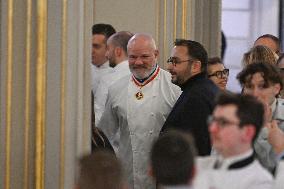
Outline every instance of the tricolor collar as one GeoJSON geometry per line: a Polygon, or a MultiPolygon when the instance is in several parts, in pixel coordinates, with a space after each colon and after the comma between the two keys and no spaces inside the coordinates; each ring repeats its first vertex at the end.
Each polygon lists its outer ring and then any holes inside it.
{"type": "Polygon", "coordinates": [[[156,77],[158,74],[160,70],[160,67],[157,65],[156,69],[154,71],[147,79],[142,82],[140,81],[136,78],[134,77],[136,76],[132,75],[132,78],[134,82],[137,86],[142,87],[146,85],[156,78],[156,77]]]}

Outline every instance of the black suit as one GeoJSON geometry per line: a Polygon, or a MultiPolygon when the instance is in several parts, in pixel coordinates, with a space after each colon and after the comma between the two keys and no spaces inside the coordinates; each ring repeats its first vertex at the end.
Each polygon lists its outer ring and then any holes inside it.
{"type": "Polygon", "coordinates": [[[184,83],[181,87],[182,91],[183,91],[173,108],[162,128],[161,133],[171,129],[175,129],[184,131],[188,132],[192,134],[195,140],[195,142],[199,155],[209,155],[211,151],[211,147],[208,129],[207,123],[207,119],[209,115],[211,115],[214,107],[214,103],[215,97],[219,90],[213,82],[207,78],[205,73],[201,73],[194,76],[184,83]]]}

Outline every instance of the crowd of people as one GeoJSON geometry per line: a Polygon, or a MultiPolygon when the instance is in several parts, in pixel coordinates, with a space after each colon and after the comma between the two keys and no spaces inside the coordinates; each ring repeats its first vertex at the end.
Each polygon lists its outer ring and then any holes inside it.
{"type": "Polygon", "coordinates": [[[248,52],[244,52],[242,63],[243,69],[236,77],[242,88],[241,94],[229,92],[226,87],[230,71],[219,57],[208,58],[207,52],[203,45],[196,41],[185,39],[175,39],[165,71],[158,64],[159,51],[155,41],[150,34],[125,31],[116,32],[110,24],[95,24],[92,29],[93,33],[92,46],[92,138],[92,153],[80,159],[80,171],[76,188],[81,189],[103,188],[108,189],[187,189],[223,189],[227,188],[236,189],[279,189],[284,187],[284,98],[283,93],[284,71],[284,57],[281,53],[279,38],[269,34],[262,35],[257,39],[248,52]]]}

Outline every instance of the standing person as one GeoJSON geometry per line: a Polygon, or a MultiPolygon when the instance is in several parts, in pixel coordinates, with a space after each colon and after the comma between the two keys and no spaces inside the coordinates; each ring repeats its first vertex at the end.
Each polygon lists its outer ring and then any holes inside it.
{"type": "Polygon", "coordinates": [[[219,96],[213,114],[208,118],[209,130],[212,144],[217,153],[217,155],[197,159],[197,175],[194,186],[195,189],[209,189],[213,188],[224,189],[269,189],[272,187],[273,181],[272,175],[262,167],[260,163],[254,158],[253,149],[253,142],[257,136],[264,122],[263,118],[264,114],[264,107],[262,103],[252,96],[229,93],[224,93],[219,96]]]}
{"type": "Polygon", "coordinates": [[[215,96],[219,90],[213,82],[207,78],[207,74],[206,72],[208,60],[207,53],[203,46],[199,43],[195,41],[180,39],[181,40],[176,40],[174,48],[172,49],[171,56],[168,60],[168,69],[172,76],[172,82],[182,88],[182,93],[172,110],[162,128],[162,133],[171,129],[176,129],[191,133],[193,135],[199,155],[209,155],[211,151],[211,148],[208,130],[206,120],[208,116],[212,113],[214,106],[214,100],[215,96]]]}
{"type": "Polygon", "coordinates": [[[107,49],[106,44],[108,38],[116,32],[114,28],[110,25],[108,24],[95,24],[92,28],[92,64],[91,68],[92,76],[92,90],[91,94],[92,100],[91,99],[92,104],[91,125],[92,136],[91,141],[92,151],[103,148],[111,149],[109,150],[113,151],[113,147],[109,144],[108,140],[100,130],[95,127],[95,123],[94,104],[95,101],[94,97],[96,94],[98,85],[102,76],[110,72],[112,68],[109,67],[109,63],[105,55],[107,49]]]}
{"type": "Polygon", "coordinates": [[[105,105],[109,87],[118,80],[123,77],[130,74],[130,73],[127,54],[127,44],[129,40],[133,35],[132,33],[126,31],[122,31],[114,34],[107,40],[107,46],[106,57],[108,58],[110,66],[113,67],[113,71],[110,73],[103,76],[102,75],[101,81],[98,86],[98,89],[95,95],[94,109],[95,111],[95,122],[97,126],[105,108],[105,105]]]}
{"type": "Polygon", "coordinates": [[[101,77],[111,71],[111,68],[109,67],[109,63],[105,55],[107,50],[107,39],[116,32],[112,25],[106,24],[94,24],[92,28],[92,68],[92,91],[94,95],[95,95],[101,77]]]}
{"type": "Polygon", "coordinates": [[[254,42],[254,46],[257,46],[262,45],[267,47],[270,48],[273,52],[279,56],[281,53],[280,41],[279,38],[273,35],[269,34],[265,34],[261,36],[257,38],[258,39],[254,42]]]}
{"type": "MultiPolygon", "coordinates": [[[[284,100],[277,97],[280,91],[283,87],[282,81],[281,77],[280,72],[276,66],[271,64],[265,63],[254,63],[256,64],[251,64],[246,67],[239,73],[237,77],[239,81],[243,88],[243,93],[252,95],[259,99],[267,107],[269,116],[267,119],[268,123],[272,120],[278,120],[279,126],[281,130],[284,130],[284,100]]],[[[271,171],[275,169],[277,162],[275,153],[271,145],[268,140],[268,131],[267,127],[263,127],[256,141],[255,142],[254,147],[256,154],[263,166],[271,171]]]]}
{"type": "Polygon", "coordinates": [[[192,182],[195,175],[195,150],[193,142],[193,138],[188,134],[183,133],[176,131],[171,131],[158,138],[154,143],[151,150],[151,158],[150,173],[158,185],[159,189],[190,189],[192,186],[192,182]]]}
{"type": "Polygon", "coordinates": [[[180,94],[180,88],[170,82],[170,74],[159,67],[157,61],[159,52],[156,47],[155,41],[150,35],[138,33],[133,36],[129,41],[127,47],[129,66],[132,75],[124,77],[110,86],[107,99],[105,110],[100,121],[99,126],[110,140],[112,142],[118,131],[120,138],[118,142],[119,145],[117,154],[121,159],[126,170],[127,177],[131,187],[135,189],[145,188],[150,189],[155,188],[155,185],[147,174],[149,152],[153,140],[158,137],[160,130],[170,111],[180,94]]]}
{"type": "Polygon", "coordinates": [[[225,67],[220,58],[218,57],[212,57],[214,58],[209,58],[208,63],[207,70],[208,78],[214,82],[219,88],[221,90],[226,90],[227,83],[229,75],[229,69],[225,68],[225,67]]]}

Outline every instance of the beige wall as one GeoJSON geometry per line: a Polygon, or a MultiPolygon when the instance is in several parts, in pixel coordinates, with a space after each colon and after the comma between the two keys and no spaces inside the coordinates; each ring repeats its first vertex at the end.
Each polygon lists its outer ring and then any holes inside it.
{"type": "Polygon", "coordinates": [[[108,23],[113,25],[118,30],[128,30],[132,32],[144,32],[152,34],[158,45],[160,52],[160,65],[164,68],[166,60],[169,55],[174,39],[179,38],[185,38],[199,41],[205,46],[208,51],[210,56],[215,56],[220,54],[220,42],[221,0],[142,0],[144,1],[138,0],[107,0],[94,0],[94,23],[108,23]]]}

